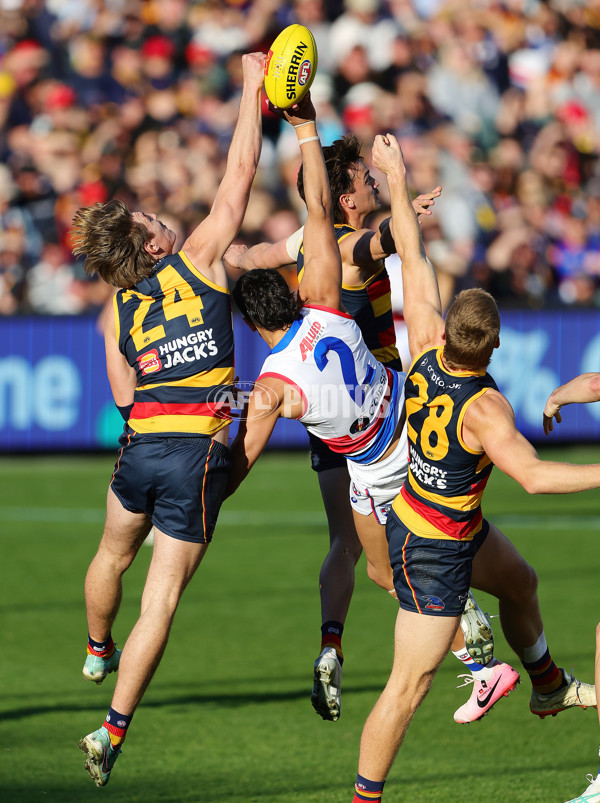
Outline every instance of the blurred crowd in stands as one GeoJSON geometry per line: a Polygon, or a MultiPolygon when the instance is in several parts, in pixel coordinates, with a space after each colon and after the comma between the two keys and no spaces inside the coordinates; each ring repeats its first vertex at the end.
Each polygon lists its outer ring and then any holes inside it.
{"type": "MultiPolygon", "coordinates": [[[[600,0],[299,0],[287,3],[265,0],[0,0],[0,314],[76,314],[100,310],[111,291],[100,281],[89,281],[69,250],[69,227],[76,208],[116,196],[133,208],[156,213],[180,233],[179,245],[209,208],[219,182],[236,117],[241,84],[241,52],[267,49],[281,28],[298,21],[313,31],[319,49],[319,67],[312,91],[324,145],[350,130],[361,138],[367,163],[374,135],[390,131],[400,138],[415,195],[442,184],[444,194],[422,226],[428,254],[438,271],[445,301],[464,286],[484,286],[504,305],[538,308],[562,305],[600,306],[600,0]]],[[[264,153],[240,239],[248,244],[282,238],[301,226],[305,211],[294,186],[300,158],[295,138],[264,105],[264,153]]]]}

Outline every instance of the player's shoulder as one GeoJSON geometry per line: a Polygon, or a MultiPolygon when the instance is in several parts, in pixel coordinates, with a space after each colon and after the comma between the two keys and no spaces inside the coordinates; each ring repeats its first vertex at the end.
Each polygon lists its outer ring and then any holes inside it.
{"type": "Polygon", "coordinates": [[[335,224],[335,234],[339,247],[342,252],[347,251],[351,254],[357,242],[364,240],[370,240],[374,234],[373,230],[366,228],[357,229],[347,224],[335,224]]]}
{"type": "Polygon", "coordinates": [[[385,265],[383,259],[374,259],[371,252],[371,241],[375,233],[372,229],[365,228],[361,229],[355,229],[349,226],[338,226],[336,228],[336,234],[344,271],[344,284],[362,284],[367,281],[385,265]],[[356,274],[350,282],[348,273],[353,270],[356,274]]]}
{"type": "Polygon", "coordinates": [[[509,400],[497,389],[492,387],[488,387],[481,390],[469,406],[467,414],[470,422],[479,421],[487,426],[499,424],[503,420],[510,420],[514,421],[514,412],[509,400]]]}
{"type": "Polygon", "coordinates": [[[211,263],[205,260],[203,252],[189,244],[189,239],[183,246],[181,250],[170,257],[170,265],[178,271],[187,272],[199,280],[207,288],[211,288],[222,293],[229,294],[227,273],[222,260],[218,259],[211,263]]]}
{"type": "Polygon", "coordinates": [[[259,396],[272,397],[277,394],[285,384],[289,381],[287,377],[273,370],[268,361],[266,361],[260,374],[255,381],[252,391],[255,396],[259,396]]]}

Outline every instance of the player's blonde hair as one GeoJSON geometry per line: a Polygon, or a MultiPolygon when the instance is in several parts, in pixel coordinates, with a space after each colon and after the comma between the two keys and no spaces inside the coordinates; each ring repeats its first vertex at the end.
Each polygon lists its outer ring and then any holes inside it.
{"type": "Polygon", "coordinates": [[[108,283],[119,288],[129,288],[136,284],[139,280],[152,273],[156,264],[156,259],[144,249],[144,245],[152,236],[141,223],[135,221],[126,205],[121,201],[114,199],[103,204],[99,203],[78,210],[73,219],[72,242],[73,253],[77,256],[85,256],[85,271],[91,276],[97,274],[108,283]]]}
{"type": "Polygon", "coordinates": [[[445,329],[445,343],[443,351],[444,361],[451,367],[472,370],[483,370],[488,366],[494,349],[498,342],[500,327],[500,316],[495,300],[488,292],[478,288],[464,290],[457,295],[446,316],[445,329]]]}

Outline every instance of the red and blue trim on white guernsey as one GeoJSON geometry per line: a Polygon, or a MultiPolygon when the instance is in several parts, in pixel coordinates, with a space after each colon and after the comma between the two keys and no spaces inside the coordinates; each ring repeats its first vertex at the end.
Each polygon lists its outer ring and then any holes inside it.
{"type": "Polygon", "coordinates": [[[398,408],[398,401],[400,394],[398,373],[385,367],[388,379],[388,386],[378,412],[372,424],[365,429],[357,439],[347,436],[331,439],[321,439],[334,452],[342,454],[348,459],[361,464],[371,464],[380,458],[390,445],[398,422],[398,417],[392,413],[398,408]],[[384,407],[389,411],[384,415],[384,407]]]}
{"type": "Polygon", "coordinates": [[[258,381],[269,376],[276,377],[293,387],[301,394],[304,409],[298,420],[333,451],[358,464],[372,464],[382,456],[392,441],[401,413],[405,375],[381,365],[369,351],[358,326],[348,314],[324,306],[306,305],[302,312],[302,318],[294,322],[266,359],[258,381]]]}

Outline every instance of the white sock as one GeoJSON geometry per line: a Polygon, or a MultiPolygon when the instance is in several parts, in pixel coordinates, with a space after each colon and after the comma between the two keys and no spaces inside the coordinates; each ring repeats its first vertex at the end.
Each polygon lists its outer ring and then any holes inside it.
{"type": "Polygon", "coordinates": [[[525,664],[533,664],[540,660],[547,650],[548,649],[544,632],[543,630],[536,642],[532,645],[523,649],[522,662],[525,664]]]}
{"type": "Polygon", "coordinates": [[[486,681],[490,680],[493,674],[493,667],[495,664],[495,658],[486,666],[480,664],[473,660],[466,648],[456,651],[452,651],[453,655],[468,669],[474,677],[481,681],[486,681]]]}

